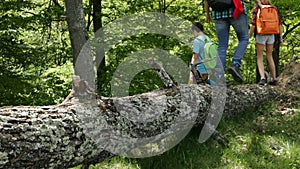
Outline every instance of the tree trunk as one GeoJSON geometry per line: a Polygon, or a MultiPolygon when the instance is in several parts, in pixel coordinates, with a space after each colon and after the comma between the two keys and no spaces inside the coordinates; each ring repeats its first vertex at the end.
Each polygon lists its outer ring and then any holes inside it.
{"type": "Polygon", "coordinates": [[[275,71],[277,77],[279,74],[279,68],[280,52],[280,35],[278,34],[273,35],[275,36],[275,40],[272,54],[275,66],[276,72],[275,71]]]}
{"type": "MultiPolygon", "coordinates": [[[[102,161],[113,155],[99,146],[82,128],[85,123],[80,122],[84,117],[95,113],[98,117],[102,116],[106,123],[113,126],[124,134],[133,137],[150,137],[158,134],[164,131],[169,124],[174,122],[179,113],[189,114],[191,110],[189,107],[180,107],[178,103],[179,91],[185,91],[191,95],[197,95],[197,108],[198,106],[197,119],[195,125],[201,124],[206,120],[211,100],[211,94],[216,88],[206,85],[181,85],[144,94],[119,98],[97,98],[96,103],[84,103],[75,96],[69,101],[59,105],[31,107],[30,106],[4,107],[0,108],[0,133],[1,137],[0,154],[0,168],[67,168],[83,164],[94,164],[102,161]],[[166,107],[168,108],[162,113],[161,117],[157,117],[156,123],[152,123],[132,125],[134,122],[121,116],[122,107],[127,107],[127,110],[132,110],[144,112],[147,110],[160,111],[166,107]],[[166,104],[163,108],[161,102],[161,98],[168,100],[166,104]]],[[[263,87],[256,85],[244,85],[242,86],[234,86],[227,89],[224,115],[231,116],[242,113],[247,109],[256,107],[268,100],[272,99],[278,95],[276,89],[269,87],[263,87]]],[[[96,126],[101,124],[98,120],[88,119],[96,126]]],[[[180,105],[189,105],[189,99],[182,100],[180,105]]],[[[109,136],[103,140],[109,142],[109,136]]]]}
{"type": "Polygon", "coordinates": [[[95,77],[93,60],[92,59],[90,49],[90,45],[88,39],[88,35],[85,24],[85,17],[83,8],[82,4],[82,0],[65,0],[66,14],[68,26],[70,37],[72,49],[73,61],[75,73],[76,75],[80,76],[81,79],[83,79],[88,82],[91,87],[95,89],[95,77]]]}
{"type": "MultiPolygon", "coordinates": [[[[92,0],[93,8],[93,18],[94,30],[95,38],[99,37],[100,32],[101,34],[102,22],[102,0],[92,0]]],[[[96,48],[96,60],[97,74],[97,78],[100,79],[102,76],[104,72],[105,64],[105,53],[103,49],[101,48],[96,48]]],[[[98,85],[96,86],[100,86],[101,81],[99,80],[98,81],[98,85]]]]}

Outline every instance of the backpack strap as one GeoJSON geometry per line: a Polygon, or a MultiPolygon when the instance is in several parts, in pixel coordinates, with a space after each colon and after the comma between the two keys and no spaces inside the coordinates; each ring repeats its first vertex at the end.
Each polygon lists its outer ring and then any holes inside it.
{"type": "Polygon", "coordinates": [[[260,7],[261,9],[266,8],[276,8],[272,5],[261,5],[260,7]]]}
{"type": "Polygon", "coordinates": [[[205,43],[212,41],[208,38],[209,37],[205,35],[205,37],[201,35],[196,38],[205,43]]]}
{"type": "MultiPolygon", "coordinates": [[[[204,47],[205,45],[208,41],[207,37],[208,38],[206,35],[204,36],[201,35],[195,38],[197,39],[204,43],[204,47]]],[[[201,59],[205,59],[203,57],[205,56],[198,55],[201,59]]],[[[200,50],[199,53],[200,55],[200,50]]]]}

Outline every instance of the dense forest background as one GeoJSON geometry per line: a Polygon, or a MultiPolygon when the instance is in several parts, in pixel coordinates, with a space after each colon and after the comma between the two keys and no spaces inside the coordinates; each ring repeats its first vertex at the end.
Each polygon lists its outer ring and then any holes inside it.
{"type": "MultiPolygon", "coordinates": [[[[60,0],[33,0],[29,1],[23,0],[2,0],[0,4],[0,80],[0,106],[11,105],[47,105],[60,103],[68,94],[71,89],[71,76],[73,73],[73,65],[72,52],[65,12],[64,1],[60,0]]],[[[199,21],[205,24],[205,33],[209,35],[213,40],[217,42],[214,25],[205,23],[205,16],[203,8],[203,2],[200,0],[160,0],[156,1],[144,0],[133,1],[129,0],[114,0],[110,1],[102,0],[84,0],[83,3],[85,13],[86,27],[90,37],[94,37],[94,32],[96,28],[100,28],[117,19],[127,15],[145,12],[160,12],[170,14],[192,22],[199,21]]],[[[105,55],[105,66],[101,66],[97,81],[99,94],[105,96],[110,96],[110,82],[112,75],[118,64],[132,52],[150,48],[158,48],[170,51],[178,56],[188,64],[191,56],[191,48],[184,46],[174,39],[160,35],[142,34],[130,37],[118,44],[105,55]]],[[[284,46],[280,46],[279,63],[279,74],[282,70],[284,65],[294,56],[298,54],[300,49],[299,40],[300,29],[299,10],[300,2],[295,0],[272,0],[273,4],[279,8],[284,23],[283,28],[284,46]]],[[[149,70],[145,70],[137,75],[131,83],[130,94],[141,93],[161,87],[162,83],[153,71],[149,70]]],[[[256,59],[254,38],[252,36],[243,61],[242,72],[245,79],[245,83],[256,83],[256,59]]],[[[235,34],[231,34],[229,50],[228,51],[229,60],[233,54],[237,41],[235,34]]],[[[249,23],[250,24],[252,10],[255,4],[254,0],[245,0],[248,9],[249,23]]]]}
{"type": "MultiPolygon", "coordinates": [[[[61,103],[70,92],[72,87],[72,78],[74,61],[66,16],[66,9],[64,0],[1,0],[0,7],[0,106],[29,105],[51,105],[61,103]]],[[[213,138],[202,144],[198,143],[199,129],[193,129],[183,141],[175,147],[161,155],[143,159],[134,159],[118,156],[107,160],[91,168],[108,168],[153,169],[170,168],[174,169],[193,168],[287,168],[295,169],[300,167],[299,123],[300,119],[299,100],[294,100],[290,97],[285,98],[284,92],[279,100],[275,99],[254,110],[250,110],[244,114],[230,119],[222,119],[218,127],[218,131],[229,140],[228,147],[223,147],[213,138]]],[[[205,28],[204,32],[216,42],[214,23],[205,23],[205,14],[202,0],[112,0],[83,0],[86,29],[90,38],[94,37],[95,31],[124,16],[146,12],[159,12],[173,15],[192,22],[199,21],[204,23],[205,28]]],[[[132,53],[143,49],[156,48],[165,50],[178,56],[188,65],[192,54],[191,47],[185,46],[174,38],[156,34],[137,34],[121,41],[105,54],[105,63],[100,66],[97,75],[97,88],[100,96],[111,96],[110,84],[113,74],[121,62],[132,53]]],[[[299,36],[300,32],[300,0],[272,0],[273,4],[278,7],[283,21],[283,31],[284,45],[279,48],[278,59],[278,73],[282,72],[288,62],[295,56],[299,56],[300,44],[299,36]]],[[[129,94],[133,95],[162,87],[162,82],[153,70],[144,70],[135,76],[131,82],[129,94]]],[[[254,36],[250,38],[250,42],[243,60],[242,71],[244,78],[244,84],[251,84],[256,83],[256,57],[254,36]]],[[[230,59],[238,42],[235,34],[231,34],[228,53],[228,59],[230,59]]],[[[248,10],[249,26],[255,0],[244,0],[248,10]]],[[[227,79],[236,85],[229,75],[227,79]]]]}

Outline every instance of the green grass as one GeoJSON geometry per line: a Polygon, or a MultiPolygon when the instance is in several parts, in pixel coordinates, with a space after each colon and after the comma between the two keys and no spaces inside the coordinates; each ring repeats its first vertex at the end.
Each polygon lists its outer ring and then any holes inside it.
{"type": "Polygon", "coordinates": [[[268,168],[273,169],[295,169],[300,167],[300,109],[299,105],[294,109],[290,109],[276,103],[271,103],[255,111],[250,111],[242,115],[229,119],[222,119],[218,127],[221,134],[227,138],[229,142],[228,147],[222,147],[215,139],[211,138],[203,144],[197,142],[201,128],[194,128],[185,139],[181,141],[178,145],[161,155],[149,158],[139,159],[132,159],[118,156],[107,160],[95,166],[90,166],[91,169],[203,169],[216,168],[221,169],[244,168],[263,169],[268,168]]]}

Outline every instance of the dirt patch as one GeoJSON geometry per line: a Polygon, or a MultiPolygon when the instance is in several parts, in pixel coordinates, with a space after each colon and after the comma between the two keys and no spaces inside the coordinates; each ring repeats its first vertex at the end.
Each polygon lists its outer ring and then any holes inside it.
{"type": "Polygon", "coordinates": [[[287,96],[292,97],[297,100],[299,101],[300,99],[300,64],[299,59],[295,58],[285,66],[284,70],[280,75],[278,78],[279,84],[278,89],[282,91],[282,93],[286,94],[287,96]]]}

